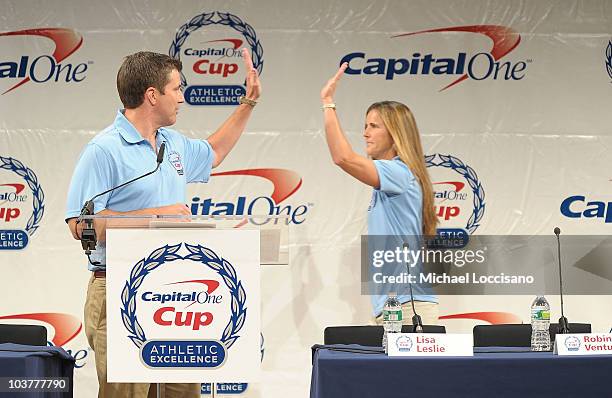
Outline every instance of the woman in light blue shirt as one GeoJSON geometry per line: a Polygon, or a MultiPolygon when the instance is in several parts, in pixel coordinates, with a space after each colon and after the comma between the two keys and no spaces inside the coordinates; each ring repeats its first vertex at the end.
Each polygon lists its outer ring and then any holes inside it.
{"type": "MultiPolygon", "coordinates": [[[[392,249],[409,244],[411,249],[420,248],[420,237],[436,235],[437,218],[435,213],[433,187],[426,168],[420,137],[414,117],[407,106],[399,102],[385,101],[372,104],[367,110],[364,132],[367,157],[361,156],[353,150],[340,125],[333,99],[337,83],[348,66],[345,62],[321,90],[327,143],[334,163],[350,175],[373,188],[372,198],[368,212],[368,228],[369,242],[380,248],[382,243],[386,248],[392,240],[392,249]]],[[[374,314],[378,323],[382,322],[380,315],[388,293],[396,292],[402,305],[404,323],[409,323],[413,316],[407,283],[387,284],[379,285],[371,296],[374,314]]],[[[438,318],[437,297],[428,289],[417,284],[414,288],[414,300],[417,312],[421,315],[424,324],[437,324],[438,318]]],[[[406,263],[399,262],[390,270],[397,275],[405,271],[406,263]]]]}

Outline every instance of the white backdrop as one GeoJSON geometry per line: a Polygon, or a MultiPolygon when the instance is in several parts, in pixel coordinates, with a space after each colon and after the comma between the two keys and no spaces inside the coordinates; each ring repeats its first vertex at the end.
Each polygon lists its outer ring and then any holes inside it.
{"type": "MultiPolygon", "coordinates": [[[[575,195],[606,204],[612,200],[608,153],[612,145],[612,3],[605,1],[336,1],[162,1],[56,2],[1,0],[0,27],[0,182],[0,230],[27,230],[30,236],[25,250],[0,250],[1,278],[0,322],[39,322],[49,327],[50,339],[77,354],[76,396],[94,396],[97,384],[93,358],[80,325],[88,273],[79,243],[70,237],[63,219],[67,186],[80,150],[99,131],[111,123],[120,104],[115,87],[115,74],[124,56],[143,49],[169,54],[172,42],[182,43],[180,55],[188,85],[241,85],[245,71],[239,58],[208,54],[240,44],[251,48],[261,63],[263,95],[239,144],[216,172],[258,169],[285,169],[291,173],[263,172],[267,179],[243,174],[213,177],[210,183],[188,187],[186,204],[206,200],[235,203],[240,196],[262,208],[268,197],[295,216],[291,229],[291,265],[262,269],[262,333],[265,338],[262,383],[249,385],[243,397],[306,396],[310,379],[310,345],[321,342],[324,326],[370,323],[370,300],[359,292],[359,236],[363,233],[370,190],[337,169],[330,160],[323,134],[319,90],[347,54],[363,53],[364,60],[352,59],[350,68],[361,71],[369,64],[369,74],[345,74],[335,97],[341,121],[355,149],[363,153],[362,128],[365,108],[374,101],[390,99],[406,102],[416,115],[427,155],[450,155],[473,169],[481,188],[479,201],[467,184],[467,199],[441,204],[459,208],[459,215],[442,222],[443,227],[465,228],[477,206],[480,224],[471,230],[477,234],[550,234],[555,225],[568,234],[609,234],[611,224],[601,217],[569,219],[559,209],[565,198],[575,195]],[[462,74],[433,74],[433,68],[474,59],[474,75],[441,92],[462,74]],[[481,78],[488,67],[482,61],[499,54],[499,48],[511,49],[496,61],[501,69],[516,68],[519,79],[481,78]],[[388,65],[414,64],[417,57],[420,68],[386,79],[388,65]],[[34,62],[34,78],[45,82],[28,81],[6,93],[25,78],[34,62]],[[211,74],[210,68],[229,71],[237,64],[235,74],[211,74]],[[430,73],[424,73],[425,56],[432,60],[430,73]],[[19,216],[6,221],[10,209],[19,209],[19,216]],[[398,37],[394,36],[426,30],[441,31],[398,37]],[[274,188],[286,191],[284,195],[273,195],[274,188]]],[[[488,321],[528,321],[531,296],[441,297],[440,315],[458,318],[441,320],[450,332],[469,332],[474,324],[488,321]]],[[[232,106],[198,106],[185,103],[174,127],[189,136],[206,138],[232,110],[232,106]]],[[[610,296],[568,296],[565,301],[570,321],[591,321],[596,332],[610,329],[610,296]]],[[[429,168],[434,182],[469,180],[440,165],[429,168]]],[[[550,296],[553,320],[559,316],[558,297],[550,296]]],[[[586,204],[576,203],[570,208],[582,212],[586,204]]]]}

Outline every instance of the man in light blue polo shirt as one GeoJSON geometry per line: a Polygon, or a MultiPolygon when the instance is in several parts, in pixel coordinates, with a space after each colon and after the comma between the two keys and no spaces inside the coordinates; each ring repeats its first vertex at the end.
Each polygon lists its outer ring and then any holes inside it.
{"type": "MultiPolygon", "coordinates": [[[[180,80],[181,62],[166,55],[149,52],[140,52],[126,57],[118,72],[116,86],[125,109],[119,111],[112,125],[100,132],[82,151],[72,178],[67,199],[66,221],[74,238],[80,239],[83,225],[76,222],[84,203],[95,195],[154,169],[160,145],[165,142],[165,156],[157,172],[108,194],[98,197],[94,202],[94,214],[99,215],[191,215],[185,201],[186,183],[207,182],[212,168],[218,166],[232,149],[241,135],[260,94],[260,82],[249,53],[245,48],[242,53],[247,70],[246,95],[240,98],[240,104],[219,129],[206,140],[190,139],[166,127],[175,124],[179,107],[184,101],[180,80]]],[[[94,351],[99,384],[98,397],[147,397],[149,384],[106,383],[106,370],[105,249],[99,244],[88,265],[92,273],[88,288],[85,310],[85,331],[90,345],[94,351]]],[[[199,384],[166,384],[165,397],[200,397],[199,384]]]]}

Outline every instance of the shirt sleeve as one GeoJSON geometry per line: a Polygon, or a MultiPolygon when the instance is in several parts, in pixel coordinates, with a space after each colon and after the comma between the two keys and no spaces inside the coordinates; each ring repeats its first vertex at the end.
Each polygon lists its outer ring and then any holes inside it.
{"type": "Polygon", "coordinates": [[[185,138],[185,159],[186,179],[187,183],[198,182],[208,182],[210,176],[213,163],[215,158],[215,154],[210,144],[206,140],[185,138]]]}
{"type": "Polygon", "coordinates": [[[398,160],[373,160],[378,173],[380,182],[380,186],[379,191],[393,195],[403,193],[414,187],[415,178],[409,168],[402,162],[398,160]]]}
{"type": "MultiPolygon", "coordinates": [[[[111,160],[108,154],[100,147],[94,143],[89,143],[82,152],[75,168],[68,191],[65,219],[78,217],[85,202],[94,196],[111,188],[113,183],[111,160]]],[[[111,194],[110,193],[94,199],[94,214],[107,208],[108,200],[111,194]]]]}

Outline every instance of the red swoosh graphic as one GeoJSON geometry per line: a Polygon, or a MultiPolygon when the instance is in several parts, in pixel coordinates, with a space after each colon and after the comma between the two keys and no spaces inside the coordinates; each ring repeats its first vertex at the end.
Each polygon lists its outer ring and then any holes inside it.
{"type": "Polygon", "coordinates": [[[273,184],[274,188],[271,196],[275,203],[278,204],[285,200],[298,190],[302,184],[302,179],[298,174],[290,170],[282,169],[262,168],[260,169],[248,169],[214,173],[210,176],[234,176],[238,175],[251,176],[255,176],[267,179],[273,184]]]}
{"type": "Polygon", "coordinates": [[[447,182],[437,182],[432,184],[432,185],[447,184],[452,185],[455,187],[455,191],[458,192],[460,191],[464,188],[465,184],[466,183],[461,182],[457,182],[449,181],[447,182]]]}
{"type": "MultiPolygon", "coordinates": [[[[5,186],[12,187],[14,188],[16,192],[14,192],[18,195],[24,190],[25,186],[24,184],[14,183],[16,184],[12,184],[8,183],[10,184],[0,184],[0,187],[5,186]]],[[[8,202],[8,199],[0,203],[0,205],[5,203],[8,202]]]]}
{"type": "Polygon", "coordinates": [[[19,194],[24,190],[25,186],[24,184],[14,183],[16,184],[7,183],[9,184],[0,184],[0,188],[2,186],[9,186],[14,188],[16,192],[16,194],[19,194]]]}
{"type": "Polygon", "coordinates": [[[238,39],[220,39],[218,40],[214,40],[208,41],[205,43],[224,42],[229,42],[233,45],[233,49],[237,49],[242,45],[243,41],[244,40],[238,39]]]}
{"type": "MultiPolygon", "coordinates": [[[[427,30],[401,34],[392,36],[392,38],[415,35],[424,33],[447,32],[467,32],[485,35],[491,39],[493,43],[490,53],[496,62],[497,61],[515,49],[519,44],[521,40],[520,34],[512,29],[504,26],[496,25],[470,25],[472,26],[451,27],[427,30]]],[[[443,91],[467,79],[468,75],[466,73],[439,91],[443,91]]]]}
{"type": "MultiPolygon", "coordinates": [[[[198,283],[203,284],[207,286],[207,293],[210,294],[215,290],[216,290],[219,285],[219,282],[214,280],[187,280],[189,281],[185,281],[170,283],[166,285],[170,285],[188,283],[198,283]]],[[[185,308],[187,308],[196,303],[198,301],[193,301],[193,302],[186,306],[185,308]]]]}
{"type": "MultiPolygon", "coordinates": [[[[19,31],[0,33],[0,36],[27,36],[31,35],[45,37],[52,40],[55,45],[55,49],[52,55],[56,62],[59,63],[75,52],[82,45],[83,39],[81,35],[74,30],[61,28],[44,28],[40,29],[28,29],[19,31]]],[[[4,92],[3,95],[11,91],[28,82],[31,78],[27,77],[4,92]]]]}
{"type": "Polygon", "coordinates": [[[79,319],[71,315],[63,313],[30,313],[28,314],[20,314],[4,316],[0,316],[0,320],[8,320],[12,319],[27,320],[34,320],[46,323],[52,326],[55,332],[52,343],[57,346],[62,346],[72,340],[82,329],[82,325],[79,319]]]}
{"type": "Polygon", "coordinates": [[[475,312],[471,313],[454,314],[450,315],[440,316],[439,319],[468,319],[479,320],[487,322],[490,324],[518,324],[522,323],[521,318],[514,314],[506,312],[475,312]]]}
{"type": "Polygon", "coordinates": [[[171,285],[189,283],[198,283],[203,284],[207,286],[207,293],[209,294],[213,292],[218,288],[219,284],[219,282],[214,280],[189,280],[187,281],[181,281],[179,282],[169,283],[166,285],[171,285]]]}
{"type": "MultiPolygon", "coordinates": [[[[244,175],[255,176],[264,178],[268,180],[272,183],[274,188],[271,197],[276,204],[279,204],[298,190],[302,184],[302,179],[298,174],[290,170],[269,168],[263,168],[259,169],[247,169],[216,173],[211,174],[211,176],[244,175]]],[[[248,222],[248,220],[245,216],[245,219],[235,226],[235,228],[240,228],[248,222]]]]}

